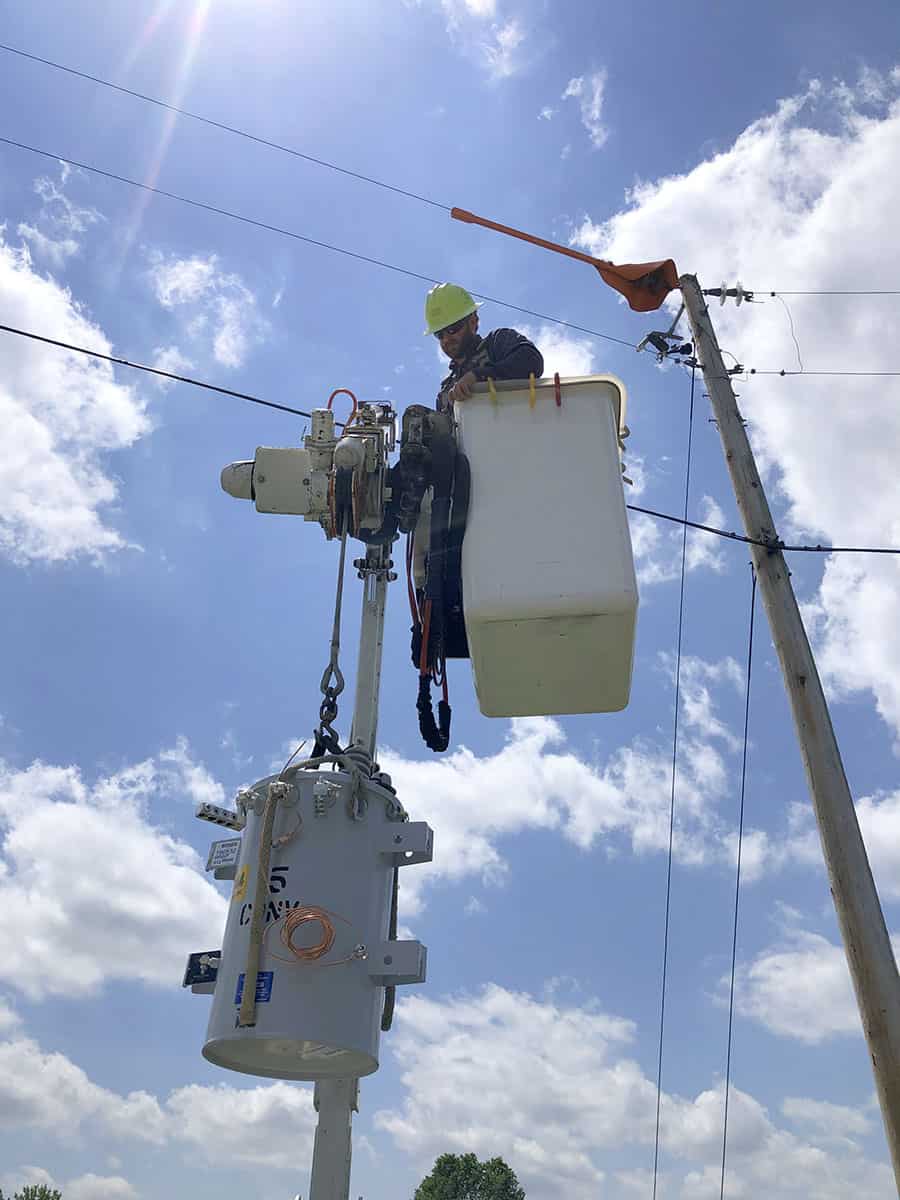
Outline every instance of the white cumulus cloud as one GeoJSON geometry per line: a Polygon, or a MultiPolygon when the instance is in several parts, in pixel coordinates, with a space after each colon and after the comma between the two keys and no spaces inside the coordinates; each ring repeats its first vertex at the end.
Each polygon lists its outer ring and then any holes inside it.
{"type": "Polygon", "coordinates": [[[807,1136],[821,1137],[825,1140],[852,1143],[853,1139],[866,1134],[873,1128],[873,1120],[869,1114],[858,1109],[825,1101],[799,1097],[786,1097],[782,1102],[781,1111],[792,1123],[804,1129],[807,1136]]]}
{"type": "Polygon", "coordinates": [[[46,1169],[26,1164],[15,1171],[9,1171],[0,1177],[0,1190],[6,1195],[11,1195],[27,1186],[38,1187],[42,1185],[53,1190],[59,1190],[66,1200],[138,1200],[138,1194],[130,1182],[121,1176],[103,1176],[90,1172],[59,1184],[46,1169]]]}
{"type": "MultiPolygon", "coordinates": [[[[165,1099],[141,1090],[124,1095],[95,1084],[83,1069],[61,1053],[45,1051],[32,1039],[21,1037],[0,1043],[0,1123],[6,1129],[38,1130],[57,1143],[70,1144],[77,1138],[120,1143],[148,1143],[160,1147],[182,1146],[217,1166],[240,1165],[297,1171],[297,1166],[311,1155],[316,1120],[311,1088],[283,1082],[240,1087],[225,1083],[211,1086],[189,1085],[174,1089],[165,1099]],[[290,1130],[290,1137],[272,1137],[272,1130],[290,1130]]],[[[88,1174],[65,1185],[65,1196],[75,1195],[83,1200],[130,1200],[135,1192],[123,1177],[88,1174]]],[[[6,1176],[11,1190],[25,1182],[54,1184],[43,1168],[23,1168],[6,1176]]]]}
{"type": "Polygon", "coordinates": [[[518,19],[512,18],[500,26],[492,29],[490,37],[482,43],[484,57],[489,73],[493,78],[502,79],[510,77],[517,72],[520,66],[520,50],[525,40],[525,33],[518,19]]]}
{"type": "Polygon", "coordinates": [[[570,334],[562,330],[557,326],[543,324],[539,326],[522,325],[521,330],[540,350],[544,359],[544,376],[551,376],[558,372],[562,377],[588,375],[594,373],[595,363],[595,344],[591,339],[570,334]]]}
{"type": "Polygon", "coordinates": [[[40,177],[35,181],[34,191],[43,201],[33,223],[25,221],[18,224],[17,233],[29,243],[34,254],[55,269],[62,269],[68,260],[80,250],[82,243],[81,238],[90,227],[104,218],[95,208],[79,206],[65,191],[65,184],[73,173],[63,165],[60,186],[50,177],[40,177]]]}
{"type": "Polygon", "coordinates": [[[65,1200],[136,1200],[138,1194],[132,1185],[122,1176],[102,1176],[89,1172],[64,1184],[63,1193],[65,1200]]]}
{"type": "Polygon", "coordinates": [[[446,22],[446,28],[451,40],[467,58],[477,63],[491,79],[502,80],[517,74],[523,66],[523,48],[526,41],[526,33],[521,20],[516,16],[503,17],[498,8],[497,0],[439,0],[446,22]]]}
{"type": "Polygon", "coordinates": [[[234,369],[243,365],[252,350],[264,340],[270,328],[266,319],[262,316],[255,296],[238,274],[222,270],[217,255],[181,257],[153,252],[150,257],[150,282],[156,298],[163,308],[177,313],[183,320],[185,333],[190,340],[209,345],[215,361],[225,367],[234,369]]]}
{"type": "MultiPolygon", "coordinates": [[[[603,763],[588,762],[566,747],[562,726],[550,718],[525,718],[512,722],[506,744],[494,754],[479,757],[463,747],[439,760],[410,760],[386,750],[379,756],[410,810],[433,826],[441,851],[439,860],[403,875],[404,913],[414,914],[422,901],[422,889],[440,877],[456,880],[473,874],[488,882],[502,882],[508,868],[502,849],[503,840],[527,829],[551,829],[584,850],[600,842],[616,852],[624,846],[639,855],[667,850],[671,776],[671,741],[638,739],[615,750],[603,763]]],[[[682,663],[681,748],[677,797],[679,816],[673,851],[680,862],[697,865],[734,860],[732,821],[719,813],[719,805],[729,793],[729,763],[736,760],[739,742],[718,715],[717,706],[725,692],[743,689],[743,673],[731,659],[712,664],[688,656],[682,663]]],[[[672,664],[665,659],[659,669],[670,687],[672,664]]]]}
{"type": "Polygon", "coordinates": [[[879,794],[861,798],[856,807],[861,830],[866,846],[875,880],[881,894],[887,899],[900,900],[900,790],[887,794],[879,794]]]}
{"type": "MultiPolygon", "coordinates": [[[[742,1015],[753,1019],[777,1035],[793,1038],[809,1044],[818,1044],[835,1036],[862,1035],[860,1018],[843,949],[819,934],[796,928],[787,931],[780,942],[763,950],[737,969],[735,985],[735,1008],[742,1015]]],[[[727,995],[727,978],[720,981],[721,995],[727,995]]],[[[895,954],[900,953],[900,938],[893,938],[895,954]]]]}
{"type": "Polygon", "coordinates": [[[167,1099],[165,1107],[171,1122],[173,1136],[202,1153],[210,1162],[277,1168],[296,1172],[298,1164],[308,1160],[312,1152],[316,1120],[311,1089],[280,1081],[241,1089],[227,1084],[212,1086],[190,1085],[176,1090],[167,1099]],[[290,1137],[272,1137],[272,1130],[290,1130],[290,1137]],[[241,1137],[234,1137],[235,1129],[240,1129],[241,1137]]]}
{"type": "MultiPolygon", "coordinates": [[[[619,261],[642,261],[669,256],[708,286],[739,278],[764,301],[766,290],[822,290],[889,286],[900,270],[896,223],[900,169],[900,73],[882,76],[868,69],[857,85],[828,86],[815,82],[748,126],[730,146],[684,173],[637,184],[620,211],[605,219],[584,221],[572,240],[598,256],[619,261]]],[[[782,532],[841,545],[900,545],[900,477],[896,469],[896,447],[900,442],[900,384],[897,380],[831,379],[812,376],[790,379],[751,377],[741,386],[741,405],[776,504],[785,514],[782,532]]],[[[900,731],[900,562],[890,557],[835,556],[825,562],[823,581],[812,614],[825,677],[838,694],[869,691],[894,732],[900,731]]],[[[893,370],[896,309],[878,297],[800,296],[787,297],[806,369],[893,370]]],[[[795,368],[796,356],[787,315],[779,302],[715,309],[720,341],[749,366],[765,369],[795,368]]]]}
{"type": "Polygon", "coordinates": [[[573,77],[560,97],[564,100],[575,99],[579,105],[582,123],[589,136],[592,147],[596,149],[602,148],[609,136],[609,131],[603,120],[603,113],[607,74],[605,68],[588,76],[573,77]]]}
{"type": "Polygon", "coordinates": [[[69,1140],[83,1129],[91,1129],[113,1137],[124,1136],[161,1145],[165,1139],[165,1119],[157,1101],[147,1093],[139,1091],[123,1096],[95,1084],[83,1070],[62,1054],[45,1052],[32,1040],[24,1037],[0,1043],[0,1120],[5,1128],[37,1128],[69,1140]]]}
{"type": "MultiPolygon", "coordinates": [[[[413,995],[400,1003],[391,1045],[406,1093],[403,1103],[376,1113],[376,1123],[425,1170],[438,1153],[473,1151],[483,1158],[501,1154],[517,1173],[531,1200],[592,1200],[599,1195],[615,1200],[647,1194],[648,1171],[630,1164],[651,1158],[655,1131],[656,1087],[630,1053],[637,1032],[633,1023],[604,1013],[595,1001],[577,1007],[488,984],[479,993],[436,1000],[413,995]]],[[[778,1126],[761,1103],[738,1087],[732,1087],[729,1106],[728,1195],[766,1196],[768,1200],[843,1200],[852,1194],[885,1200],[894,1195],[891,1168],[840,1146],[823,1149],[778,1126]]],[[[664,1193],[690,1199],[718,1196],[724,1094],[719,1084],[688,1098],[663,1093],[660,1122],[664,1193]]],[[[803,1112],[803,1098],[793,1099],[793,1113],[803,1112]]]]}
{"type": "Polygon", "coordinates": [[[197,852],[148,818],[149,806],[175,798],[180,805],[184,799],[222,801],[221,788],[182,744],[89,785],[76,767],[55,767],[38,762],[21,771],[0,763],[0,904],[7,915],[0,929],[0,982],[35,998],[48,994],[74,995],[95,992],[107,979],[130,979],[167,987],[179,982],[187,953],[217,945],[224,925],[225,902],[206,877],[197,852]],[[23,931],[29,931],[29,953],[21,954],[23,931]]]}
{"type": "MultiPolygon", "coordinates": [[[[5,498],[0,515],[0,552],[16,563],[57,562],[84,555],[97,561],[128,544],[106,521],[106,513],[118,499],[118,485],[107,471],[110,453],[129,447],[151,429],[144,402],[132,387],[118,383],[112,365],[4,334],[0,344],[0,424],[3,428],[5,446],[0,473],[0,490],[5,498]]],[[[62,285],[34,270],[28,247],[15,248],[4,240],[0,229],[0,307],[18,327],[111,355],[109,340],[62,285]]]]}

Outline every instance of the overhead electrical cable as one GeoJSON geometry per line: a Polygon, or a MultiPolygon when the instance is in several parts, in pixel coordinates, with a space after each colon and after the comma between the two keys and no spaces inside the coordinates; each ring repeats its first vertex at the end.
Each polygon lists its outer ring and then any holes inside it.
{"type": "Polygon", "coordinates": [[[748,641],[745,704],[741,774],[739,812],[737,840],[735,889],[734,901],[728,1023],[724,1101],[722,1153],[720,1185],[720,1200],[724,1200],[729,1102],[731,1071],[736,960],[742,855],[748,750],[749,737],[750,693],[753,657],[754,624],[757,581],[755,569],[751,563],[751,575],[752,579],[748,641]]]}
{"type": "MultiPolygon", "coordinates": [[[[687,549],[687,524],[683,527],[676,651],[672,762],[664,925],[657,1074],[657,1099],[656,1103],[652,1198],[656,1200],[658,1176],[664,1036],[671,898],[679,723],[680,703],[680,690],[687,549]]],[[[686,523],[689,504],[696,366],[691,372],[684,494],[684,518],[686,523]]]]}
{"type": "Polygon", "coordinates": [[[25,337],[29,339],[105,361],[145,372],[174,381],[180,382],[302,417],[311,418],[311,413],[293,407],[271,401],[249,394],[222,387],[119,357],[95,351],[0,323],[0,331],[25,337]]]}
{"type": "MultiPolygon", "coordinates": [[[[164,190],[128,177],[11,139],[0,136],[0,143],[44,157],[129,186],[255,227],[364,262],[430,284],[442,282],[433,277],[275,225],[201,201],[164,190]]],[[[526,315],[634,349],[632,342],[494,297],[473,290],[475,295],[484,300],[526,315]]]]}
{"type": "Polygon", "coordinates": [[[771,551],[821,553],[843,553],[900,554],[900,547],[840,546],[817,544],[786,544],[777,539],[770,540],[756,539],[709,525],[633,504],[626,504],[626,508],[650,516],[713,534],[720,537],[750,545],[756,545],[771,551]]]}
{"type": "MultiPolygon", "coordinates": [[[[754,294],[766,294],[772,297],[781,296],[854,296],[858,297],[875,296],[900,296],[900,290],[812,290],[802,291],[778,289],[757,289],[754,294]]],[[[754,289],[744,289],[753,293],[754,289]]]]}
{"type": "Polygon", "coordinates": [[[420,202],[449,212],[452,207],[417,193],[303,152],[289,146],[200,114],[195,113],[160,99],[115,83],[100,77],[31,53],[16,47],[0,44],[0,50],[50,67],[54,69],[91,82],[198,122],[358,180],[420,202]]]}
{"type": "MultiPolygon", "coordinates": [[[[363,262],[430,284],[441,283],[437,278],[279,226],[202,201],[165,190],[95,166],[12,139],[0,136],[0,143],[18,149],[83,170],[90,173],[254,227],[363,262]]],[[[552,324],[633,349],[635,345],[630,341],[498,298],[473,289],[473,294],[483,300],[552,324]]],[[[764,370],[749,368],[746,373],[750,376],[885,377],[900,377],[900,371],[764,370]]]]}
{"type": "MultiPolygon", "coordinates": [[[[187,376],[171,372],[123,357],[110,355],[5,324],[0,324],[0,331],[79,354],[203,389],[310,419],[310,412],[187,376]]],[[[627,509],[649,516],[713,534],[726,539],[782,552],[893,554],[900,554],[900,547],[848,546],[785,544],[776,539],[768,542],[675,515],[628,503],[627,509]]]]}
{"type": "Polygon", "coordinates": [[[747,372],[749,376],[779,376],[783,377],[790,376],[794,377],[803,376],[834,377],[900,377],[900,371],[836,370],[789,370],[785,369],[779,370],[762,370],[751,367],[747,372]]]}
{"type": "MultiPolygon", "coordinates": [[[[40,64],[171,112],[197,122],[346,176],[450,213],[453,206],[416,192],[302,151],[277,141],[187,109],[96,75],[7,44],[0,43],[0,51],[40,64]]],[[[764,294],[771,296],[900,296],[900,289],[789,290],[768,289],[746,289],[749,293],[764,294]]]]}

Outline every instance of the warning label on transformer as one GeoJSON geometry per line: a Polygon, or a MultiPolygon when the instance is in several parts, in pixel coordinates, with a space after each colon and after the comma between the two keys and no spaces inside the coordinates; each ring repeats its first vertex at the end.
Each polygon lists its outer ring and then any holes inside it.
{"type": "MultiPolygon", "coordinates": [[[[257,1003],[270,1001],[271,997],[274,973],[270,971],[262,971],[257,974],[256,993],[255,999],[257,1003]]],[[[238,977],[234,1003],[239,1005],[242,1000],[245,974],[241,972],[238,977]]]]}

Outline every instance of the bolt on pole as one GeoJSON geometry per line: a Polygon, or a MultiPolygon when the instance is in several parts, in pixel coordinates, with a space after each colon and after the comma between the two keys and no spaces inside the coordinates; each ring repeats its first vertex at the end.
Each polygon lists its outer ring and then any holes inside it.
{"type": "MultiPolygon", "coordinates": [[[[821,839],[831,890],[873,1069],[896,1180],[900,1190],[900,978],[862,837],[822,686],[805,631],[783,553],[777,548],[751,546],[757,577],[788,694],[821,839]]],[[[686,274],[680,282],[694,337],[695,357],[699,361],[721,437],[731,480],[748,537],[775,542],[776,530],[733,389],[697,278],[686,274]]]]}

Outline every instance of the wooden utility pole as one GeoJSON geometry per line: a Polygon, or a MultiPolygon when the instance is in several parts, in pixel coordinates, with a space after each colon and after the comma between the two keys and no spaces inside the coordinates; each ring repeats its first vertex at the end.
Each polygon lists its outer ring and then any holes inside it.
{"type": "Polygon", "coordinates": [[[759,585],[788,694],[813,803],[838,920],[870,1054],[895,1175],[900,1191],[900,979],[827,705],[763,487],[704,298],[695,276],[685,275],[680,279],[684,301],[693,331],[695,349],[716,418],[731,479],[747,535],[768,545],[751,547],[759,585]]]}

